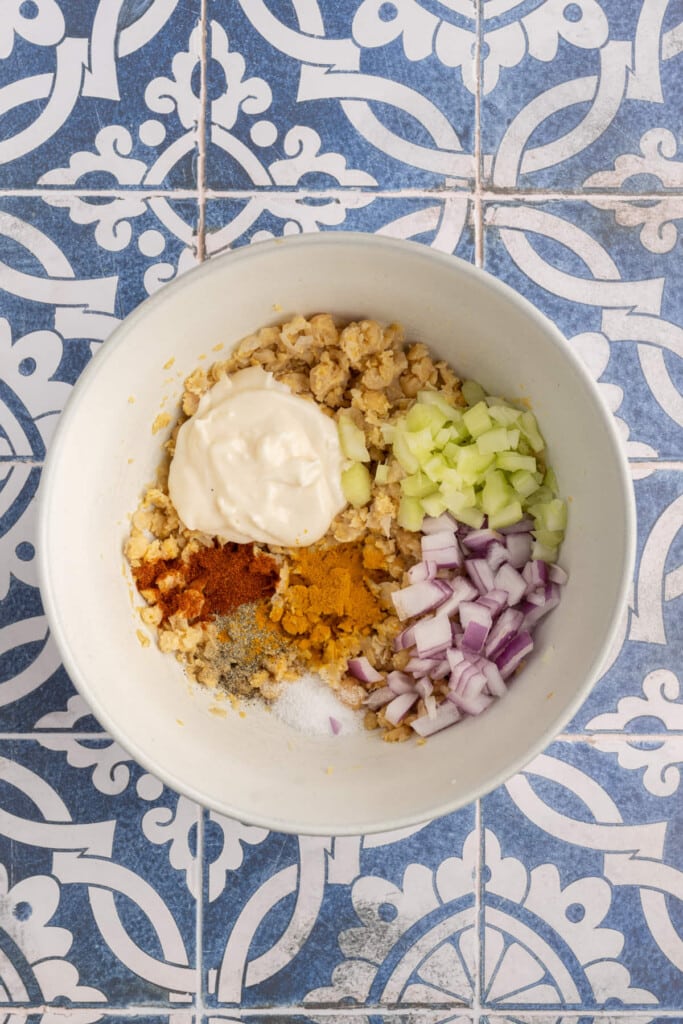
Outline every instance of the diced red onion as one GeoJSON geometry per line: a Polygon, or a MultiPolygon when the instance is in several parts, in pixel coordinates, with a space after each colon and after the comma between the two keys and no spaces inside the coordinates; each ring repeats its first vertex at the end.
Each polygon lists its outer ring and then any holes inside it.
{"type": "Polygon", "coordinates": [[[492,615],[490,610],[484,607],[477,602],[463,602],[460,607],[460,615],[461,621],[465,628],[462,641],[463,648],[479,653],[483,648],[492,626],[492,615]]]}
{"type": "Polygon", "coordinates": [[[395,695],[414,692],[414,679],[409,675],[400,671],[391,671],[387,677],[387,683],[389,687],[395,695]]]}
{"type": "Polygon", "coordinates": [[[540,620],[560,603],[560,589],[558,584],[550,584],[545,589],[542,603],[532,603],[529,598],[519,606],[524,615],[522,629],[528,630],[537,624],[540,620]]]}
{"type": "Polygon", "coordinates": [[[494,588],[494,574],[485,559],[466,559],[464,564],[467,573],[480,594],[483,595],[494,588]]]}
{"type": "Polygon", "coordinates": [[[426,715],[421,716],[411,723],[411,726],[418,735],[425,737],[432,735],[455,724],[461,719],[461,715],[457,707],[448,701],[445,701],[437,707],[433,718],[426,715]]]}
{"type": "Polygon", "coordinates": [[[485,557],[487,563],[494,573],[504,564],[509,561],[509,554],[507,546],[498,542],[494,542],[489,548],[485,557]]]}
{"type": "Polygon", "coordinates": [[[513,637],[501,653],[494,659],[503,679],[507,679],[512,674],[522,661],[533,649],[534,644],[531,635],[527,632],[521,632],[513,637]]]}
{"type": "Polygon", "coordinates": [[[527,533],[533,530],[535,525],[533,519],[525,517],[516,523],[515,523],[508,526],[499,528],[499,532],[505,535],[508,535],[522,533],[527,533]]]}
{"type": "Polygon", "coordinates": [[[487,685],[487,680],[485,675],[477,669],[474,674],[468,679],[462,691],[456,691],[459,693],[461,692],[463,697],[467,699],[478,697],[484,690],[487,685]]]}
{"type": "Polygon", "coordinates": [[[347,667],[351,675],[363,682],[368,683],[378,682],[382,680],[382,675],[378,673],[365,656],[362,656],[349,659],[347,667]]]}
{"type": "Polygon", "coordinates": [[[408,649],[414,645],[414,628],[411,626],[400,632],[393,640],[393,647],[394,651],[398,651],[408,649]]]}
{"type": "Polygon", "coordinates": [[[430,618],[421,619],[414,627],[415,644],[419,657],[430,658],[437,652],[442,651],[451,646],[452,636],[450,623],[446,615],[439,614],[430,618]]]}
{"type": "Polygon", "coordinates": [[[415,688],[416,692],[424,699],[430,696],[433,692],[433,683],[427,678],[421,678],[416,681],[415,688]]]}
{"type": "Polygon", "coordinates": [[[416,657],[411,657],[404,667],[404,671],[418,677],[431,674],[431,671],[437,667],[442,662],[438,659],[428,659],[416,657]]]}
{"type": "Polygon", "coordinates": [[[451,648],[446,651],[447,660],[451,671],[454,671],[458,665],[465,661],[465,656],[460,650],[451,648]]]}
{"type": "Polygon", "coordinates": [[[508,691],[505,683],[496,664],[486,659],[480,659],[479,667],[487,681],[487,687],[491,695],[497,697],[502,697],[508,691]]]}
{"type": "Polygon", "coordinates": [[[510,565],[506,564],[500,567],[495,577],[495,589],[506,591],[508,595],[508,606],[516,605],[522,598],[526,592],[527,586],[526,582],[519,572],[510,565]]]}
{"type": "Polygon", "coordinates": [[[408,570],[407,574],[411,584],[421,582],[432,579],[436,576],[437,566],[434,561],[423,561],[417,563],[408,570]]]}
{"type": "Polygon", "coordinates": [[[442,660],[435,669],[431,670],[429,674],[430,678],[435,681],[442,679],[449,675],[451,670],[447,660],[442,660]]]}
{"type": "Polygon", "coordinates": [[[475,586],[462,576],[457,576],[451,583],[451,594],[439,607],[439,615],[451,616],[457,611],[462,601],[466,600],[470,600],[476,597],[478,592],[475,586]]]}
{"type": "Polygon", "coordinates": [[[505,646],[516,634],[520,628],[524,617],[522,612],[516,609],[508,608],[501,615],[491,630],[485,648],[486,657],[491,660],[495,660],[497,654],[501,652],[505,646]]]}
{"type": "Polygon", "coordinates": [[[393,725],[398,725],[402,719],[414,705],[418,698],[417,692],[411,693],[404,693],[397,696],[386,706],[385,713],[386,719],[393,725]]]}
{"type": "Polygon", "coordinates": [[[522,569],[526,563],[530,560],[532,549],[532,539],[530,533],[518,533],[510,534],[506,539],[506,545],[508,553],[508,562],[516,569],[522,569]]]}
{"type": "Polygon", "coordinates": [[[461,538],[461,543],[468,551],[477,556],[484,557],[491,545],[495,542],[500,542],[502,538],[500,533],[490,529],[473,530],[461,538]]]}
{"type": "Polygon", "coordinates": [[[531,591],[526,594],[525,601],[521,604],[528,604],[536,606],[544,606],[546,603],[546,588],[542,587],[531,591]]]}
{"type": "Polygon", "coordinates": [[[460,710],[465,712],[470,715],[475,716],[481,713],[488,708],[494,699],[482,693],[473,698],[467,698],[451,690],[448,695],[448,700],[452,701],[460,710]]]}
{"type": "Polygon", "coordinates": [[[421,540],[422,557],[424,561],[434,561],[438,567],[449,568],[459,567],[462,563],[463,557],[454,530],[444,530],[431,534],[424,535],[421,540]]]}
{"type": "Polygon", "coordinates": [[[508,596],[506,591],[494,589],[485,595],[478,598],[476,603],[489,609],[494,619],[507,607],[507,602],[508,596]]]}
{"type": "Polygon", "coordinates": [[[529,590],[535,589],[540,586],[544,586],[548,581],[548,564],[541,560],[530,560],[524,567],[522,571],[522,575],[528,586],[529,590]]]}
{"type": "Polygon", "coordinates": [[[426,516],[423,521],[421,529],[423,534],[432,534],[447,530],[456,531],[459,524],[450,513],[446,512],[437,517],[432,517],[426,516]]]}
{"type": "Polygon", "coordinates": [[[563,586],[568,582],[568,573],[557,564],[551,564],[548,568],[548,575],[551,582],[563,586]]]}
{"type": "Polygon", "coordinates": [[[400,590],[393,592],[391,596],[399,619],[404,620],[420,615],[435,608],[445,600],[451,588],[446,585],[438,586],[443,581],[435,580],[427,580],[419,583],[412,584],[400,590]]]}
{"type": "Polygon", "coordinates": [[[390,687],[386,686],[382,688],[371,692],[368,696],[365,702],[366,707],[371,710],[377,710],[394,699],[395,695],[390,687]]]}
{"type": "Polygon", "coordinates": [[[330,716],[329,720],[333,735],[338,735],[341,730],[341,723],[335,718],[330,716]]]}
{"type": "Polygon", "coordinates": [[[429,718],[433,720],[436,718],[437,706],[436,699],[433,694],[425,696],[424,701],[425,709],[429,718]]]}

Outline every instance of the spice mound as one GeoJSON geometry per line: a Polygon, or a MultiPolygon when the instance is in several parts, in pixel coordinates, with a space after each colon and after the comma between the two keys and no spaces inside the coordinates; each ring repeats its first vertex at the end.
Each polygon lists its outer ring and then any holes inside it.
{"type": "Polygon", "coordinates": [[[342,324],[326,313],[262,329],[239,342],[229,359],[191,373],[155,479],[133,515],[124,553],[144,604],[139,613],[164,652],[173,653],[193,681],[225,692],[235,701],[265,701],[282,720],[305,732],[338,735],[361,725],[390,741],[424,738],[486,708],[505,692],[534,649],[534,626],[558,604],[567,575],[556,563],[567,515],[536,419],[530,409],[487,394],[474,380],[461,383],[454,369],[419,343],[406,343],[401,325],[365,320],[342,324]]]}

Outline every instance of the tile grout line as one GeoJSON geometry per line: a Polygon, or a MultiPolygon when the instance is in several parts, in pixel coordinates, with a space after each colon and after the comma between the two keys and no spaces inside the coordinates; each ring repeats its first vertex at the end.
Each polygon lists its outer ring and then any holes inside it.
{"type": "Polygon", "coordinates": [[[208,0],[201,0],[200,24],[201,28],[200,39],[200,76],[199,119],[197,141],[197,201],[198,205],[197,226],[197,258],[200,263],[206,259],[206,161],[208,140],[207,135],[208,125],[207,116],[209,112],[207,77],[208,11],[208,0]]]}
{"type": "MultiPolygon", "coordinates": [[[[304,189],[280,187],[225,190],[207,188],[198,176],[197,188],[192,189],[153,187],[145,188],[137,187],[111,189],[61,188],[0,189],[0,198],[37,198],[41,199],[96,198],[164,198],[168,200],[196,199],[194,200],[263,198],[268,196],[304,199],[316,199],[322,197],[343,198],[358,195],[390,199],[421,198],[442,201],[448,198],[474,201],[479,197],[482,201],[503,203],[518,202],[538,203],[554,201],[647,202],[658,202],[670,198],[683,199],[683,190],[635,193],[616,190],[608,191],[567,191],[545,190],[525,191],[521,189],[493,190],[475,182],[472,188],[451,189],[444,187],[433,188],[375,189],[371,188],[343,187],[324,189],[304,189]]],[[[200,147],[202,135],[198,132],[198,166],[200,159],[206,161],[206,131],[200,147]]]]}
{"type": "Polygon", "coordinates": [[[474,167],[475,175],[473,197],[474,242],[474,258],[475,266],[483,269],[484,257],[482,182],[481,108],[481,62],[483,22],[482,11],[482,0],[475,0],[476,12],[475,49],[474,55],[475,91],[474,99],[475,103],[474,116],[474,167]]]}

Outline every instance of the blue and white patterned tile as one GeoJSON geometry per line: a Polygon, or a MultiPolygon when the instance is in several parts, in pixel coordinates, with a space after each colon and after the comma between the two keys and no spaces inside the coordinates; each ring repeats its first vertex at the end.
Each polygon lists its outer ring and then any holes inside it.
{"type": "Polygon", "coordinates": [[[2,741],[0,792],[0,887],[2,891],[2,949],[0,959],[0,1004],[82,1004],[106,1007],[191,1004],[196,987],[195,954],[195,899],[199,877],[195,850],[198,808],[167,790],[153,776],[143,773],[111,740],[78,738],[47,734],[33,741],[2,741]]]}
{"type": "Polygon", "coordinates": [[[36,564],[35,499],[41,472],[40,467],[27,461],[18,463],[0,462],[0,734],[29,732],[40,728],[60,729],[99,730],[99,726],[75,695],[73,687],[61,663],[61,659],[49,631],[38,588],[36,564]],[[41,726],[41,721],[52,714],[61,712],[67,715],[41,726]]]}
{"type": "Polygon", "coordinates": [[[13,1007],[4,1011],[2,1017],[3,1024],[77,1024],[125,1024],[133,1019],[136,1024],[194,1024],[195,1017],[192,1011],[178,1010],[167,1013],[151,1013],[141,1009],[136,1010],[134,1018],[126,1011],[114,1012],[110,1013],[93,1007],[85,1008],[66,1008],[59,1004],[52,1007],[41,1006],[35,1008],[13,1007]]]}
{"type": "Polygon", "coordinates": [[[472,1004],[476,951],[475,920],[475,873],[478,845],[473,805],[435,823],[376,836],[332,839],[286,836],[242,825],[210,813],[205,830],[205,870],[203,958],[206,972],[206,1005],[232,1005],[244,1008],[271,1006],[339,1006],[368,1015],[381,1006],[404,1007],[472,1004]]]}
{"type": "Polygon", "coordinates": [[[347,193],[336,192],[310,195],[264,193],[241,199],[224,198],[208,200],[206,210],[206,253],[212,255],[240,245],[279,236],[323,230],[363,231],[422,242],[440,250],[456,254],[469,262],[474,262],[474,246],[471,201],[464,197],[434,198],[403,197],[399,198],[376,197],[368,193],[347,193]]]}
{"type": "Polygon", "coordinates": [[[413,1],[384,3],[371,0],[345,5],[306,3],[268,5],[262,0],[240,0],[235,4],[210,0],[208,87],[209,144],[207,158],[207,184],[214,189],[292,187],[377,186],[387,188],[462,186],[474,178],[474,63],[475,13],[473,0],[442,4],[435,13],[413,1]]]}
{"type": "Polygon", "coordinates": [[[129,193],[104,200],[76,194],[49,194],[43,197],[1,197],[0,202],[0,409],[0,460],[26,457],[41,461],[70,388],[96,349],[126,315],[154,290],[196,262],[194,247],[197,217],[197,201],[129,193]]]}
{"type": "Polygon", "coordinates": [[[683,467],[676,470],[657,469],[635,483],[638,524],[636,571],[632,591],[602,677],[566,731],[590,732],[683,733],[679,687],[683,662],[683,467]]]}
{"type": "Polygon", "coordinates": [[[655,249],[646,230],[659,223],[660,209],[656,206],[646,207],[621,199],[614,201],[615,211],[600,210],[587,200],[528,203],[497,203],[486,207],[486,269],[523,294],[559,326],[588,367],[609,407],[615,414],[630,458],[681,458],[681,444],[683,373],[683,272],[675,237],[665,251],[655,249]],[[635,210],[645,219],[643,231],[624,225],[635,210]]]}
{"type": "Polygon", "coordinates": [[[483,823],[485,830],[485,867],[482,1004],[495,1011],[524,1016],[524,1010],[649,1010],[654,1018],[659,1010],[680,1009],[683,992],[683,916],[680,902],[683,885],[681,801],[674,792],[654,799],[638,774],[621,770],[615,756],[582,742],[554,744],[523,772],[483,801],[483,823]]]}
{"type": "Polygon", "coordinates": [[[0,137],[0,161],[3,186],[18,189],[39,185],[96,188],[143,186],[189,188],[195,185],[198,123],[200,119],[200,0],[160,3],[119,0],[59,0],[8,0],[0,33],[0,137]]]}
{"type": "Polygon", "coordinates": [[[678,4],[664,0],[644,0],[625,4],[619,0],[593,0],[489,3],[483,4],[482,85],[482,143],[485,180],[496,189],[591,189],[642,192],[680,190],[683,186],[683,160],[679,148],[680,125],[678,87],[681,70],[681,12],[678,4]]]}

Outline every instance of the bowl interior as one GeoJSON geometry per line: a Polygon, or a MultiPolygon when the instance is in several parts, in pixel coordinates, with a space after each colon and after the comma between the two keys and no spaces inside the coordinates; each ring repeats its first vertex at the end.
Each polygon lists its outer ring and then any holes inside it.
{"type": "Polygon", "coordinates": [[[103,347],[76,388],[50,453],[41,492],[40,523],[41,575],[46,608],[69,673],[104,726],[147,768],[200,802],[240,819],[287,831],[342,834],[397,827],[446,812],[491,789],[541,749],[566,722],[593,682],[609,643],[630,571],[633,515],[631,493],[614,428],[589,379],[557,331],[525,301],[471,266],[415,245],[367,236],[331,234],[263,244],[208,263],[142,305],[103,347]],[[561,560],[571,575],[561,606],[538,630],[539,649],[507,696],[482,716],[436,736],[423,746],[384,744],[373,734],[323,739],[301,736],[264,711],[212,713],[213,696],[189,685],[177,664],[153,645],[142,648],[121,548],[142,489],[153,478],[165,432],[152,434],[152,422],[163,408],[172,414],[187,372],[217,357],[212,346],[232,344],[261,325],[323,310],[347,318],[369,317],[404,323],[408,338],[422,340],[466,377],[478,378],[490,392],[529,399],[539,419],[571,515],[561,560]]]}

